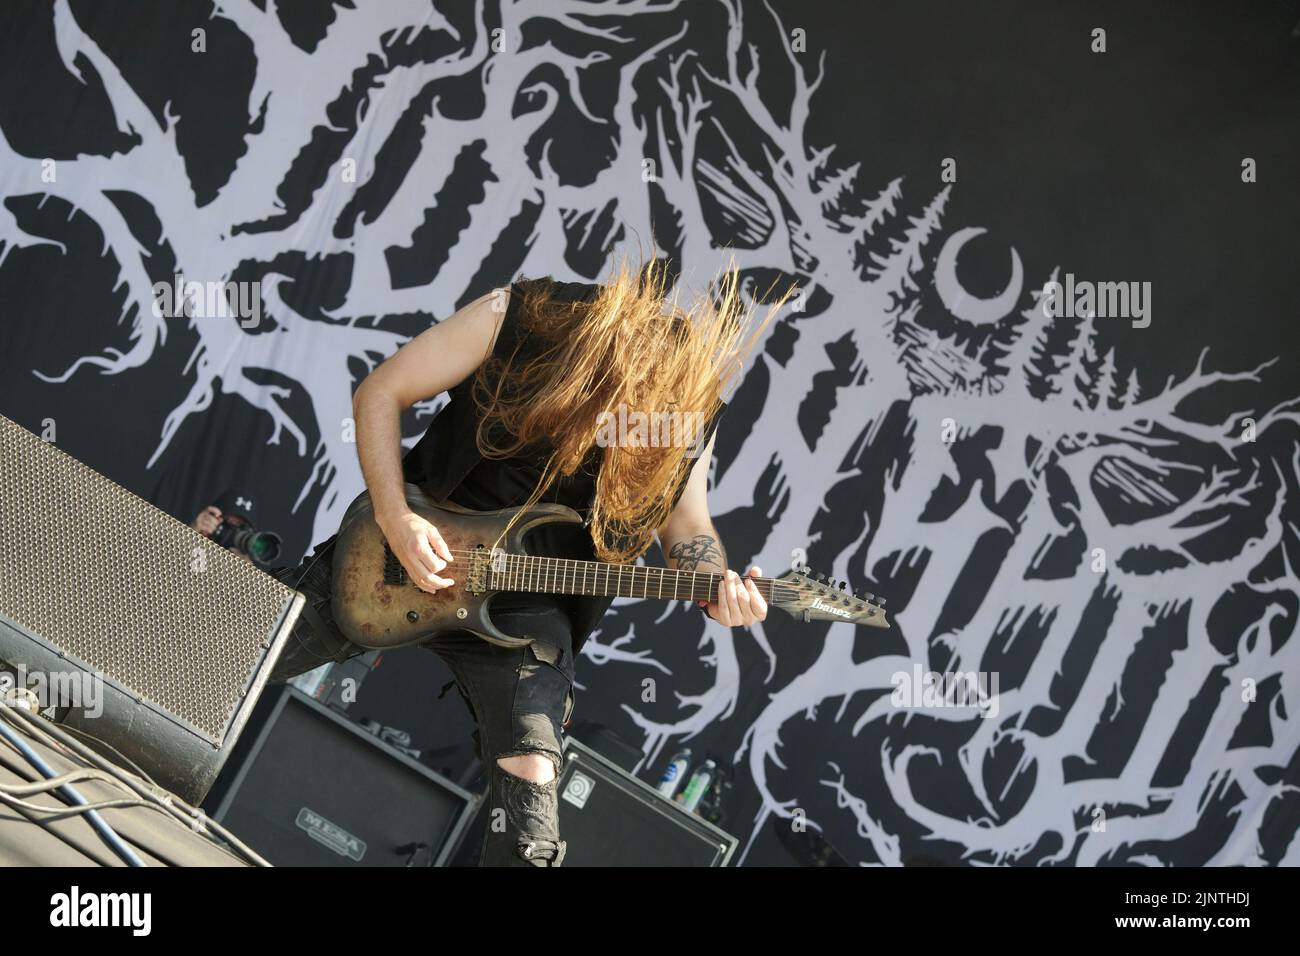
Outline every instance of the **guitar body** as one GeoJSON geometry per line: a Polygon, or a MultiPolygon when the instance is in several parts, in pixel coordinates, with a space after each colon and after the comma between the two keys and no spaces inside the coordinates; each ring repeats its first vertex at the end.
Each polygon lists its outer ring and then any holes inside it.
{"type": "Polygon", "coordinates": [[[371,499],[366,492],[354,500],[345,513],[334,550],[331,612],[342,634],[357,645],[370,649],[388,649],[427,642],[453,630],[467,630],[496,645],[515,647],[530,643],[530,639],[510,637],[497,629],[490,619],[490,604],[496,592],[486,588],[493,546],[515,554],[527,554],[522,540],[529,531],[546,524],[582,524],[579,514],[563,505],[542,503],[528,509],[510,508],[487,512],[472,511],[448,502],[436,506],[416,485],[406,484],[406,494],[410,509],[436,527],[456,559],[440,574],[456,581],[455,585],[432,594],[414,585],[388,549],[383,533],[375,521],[371,499]],[[498,540],[513,515],[524,512],[504,539],[498,540]]]}

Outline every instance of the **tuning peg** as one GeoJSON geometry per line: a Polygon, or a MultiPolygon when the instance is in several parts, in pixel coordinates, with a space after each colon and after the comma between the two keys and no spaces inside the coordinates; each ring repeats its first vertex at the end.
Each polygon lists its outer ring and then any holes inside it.
{"type": "Polygon", "coordinates": [[[876,599],[875,603],[883,607],[886,603],[886,599],[882,596],[876,599]]]}
{"type": "Polygon", "coordinates": [[[876,603],[876,596],[870,592],[865,592],[864,590],[863,595],[864,599],[872,603],[876,603]]]}
{"type": "Polygon", "coordinates": [[[843,591],[847,590],[847,582],[842,580],[839,584],[839,590],[843,591]]]}

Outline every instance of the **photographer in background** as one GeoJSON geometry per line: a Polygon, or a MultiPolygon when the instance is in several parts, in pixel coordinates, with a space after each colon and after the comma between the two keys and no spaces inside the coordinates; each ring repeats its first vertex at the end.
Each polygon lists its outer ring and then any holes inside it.
{"type": "Polygon", "coordinates": [[[264,568],[274,563],[281,554],[281,537],[275,533],[256,530],[253,524],[253,502],[251,497],[227,490],[197,515],[191,525],[195,530],[244,559],[264,568]]]}

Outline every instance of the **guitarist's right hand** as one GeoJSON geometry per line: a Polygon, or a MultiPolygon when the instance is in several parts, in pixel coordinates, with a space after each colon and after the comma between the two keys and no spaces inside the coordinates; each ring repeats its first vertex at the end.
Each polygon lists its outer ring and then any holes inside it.
{"type": "Polygon", "coordinates": [[[430,593],[453,586],[455,579],[442,577],[438,574],[454,560],[450,550],[435,526],[414,512],[406,511],[380,524],[381,528],[392,552],[404,567],[412,583],[430,593]]]}

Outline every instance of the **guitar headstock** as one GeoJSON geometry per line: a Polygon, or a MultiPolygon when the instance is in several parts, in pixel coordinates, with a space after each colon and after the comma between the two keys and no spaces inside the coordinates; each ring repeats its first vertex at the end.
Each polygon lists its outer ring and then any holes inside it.
{"type": "Polygon", "coordinates": [[[842,622],[889,629],[884,607],[885,598],[868,593],[859,595],[849,590],[844,582],[836,582],[820,574],[813,574],[808,567],[799,567],[776,579],[770,604],[781,608],[792,615],[805,621],[821,621],[842,622]]]}

